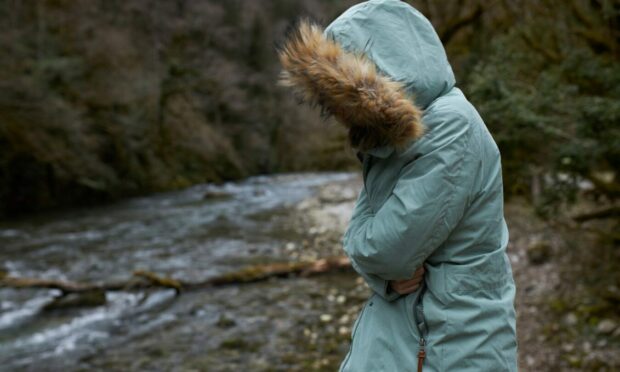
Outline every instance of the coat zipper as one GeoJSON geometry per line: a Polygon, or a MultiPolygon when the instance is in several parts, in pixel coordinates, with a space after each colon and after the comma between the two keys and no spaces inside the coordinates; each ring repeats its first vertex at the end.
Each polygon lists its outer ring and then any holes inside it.
{"type": "Polygon", "coordinates": [[[426,356],[425,349],[425,341],[424,337],[420,337],[419,347],[418,356],[418,366],[417,370],[418,372],[422,372],[423,370],[423,363],[426,356]]]}
{"type": "Polygon", "coordinates": [[[414,311],[416,323],[420,336],[418,348],[418,365],[417,372],[423,372],[423,364],[426,357],[426,349],[427,345],[428,329],[424,315],[422,302],[423,296],[426,290],[426,286],[423,284],[417,303],[416,302],[414,311]]]}

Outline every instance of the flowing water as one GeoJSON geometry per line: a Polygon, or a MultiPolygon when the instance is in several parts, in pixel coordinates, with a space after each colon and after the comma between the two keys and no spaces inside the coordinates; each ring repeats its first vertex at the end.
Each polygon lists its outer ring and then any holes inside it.
{"type": "MultiPolygon", "coordinates": [[[[154,290],[147,293],[125,292],[108,292],[103,306],[47,310],[43,308],[58,292],[54,290],[22,290],[0,289],[0,370],[222,370],[252,365],[254,370],[288,369],[283,355],[296,352],[293,330],[302,329],[306,320],[320,314],[323,294],[336,281],[342,286],[342,278],[328,276],[317,279],[297,279],[184,293],[177,298],[172,290],[154,290]]],[[[252,264],[287,260],[282,245],[299,237],[292,224],[293,206],[315,193],[318,186],[350,179],[354,175],[345,173],[320,173],[253,177],[241,182],[218,185],[200,185],[185,190],[129,200],[106,206],[38,216],[18,221],[0,222],[0,269],[13,276],[63,279],[81,282],[112,281],[129,278],[134,270],[143,269],[189,281],[197,281],[252,264]]],[[[336,354],[346,351],[345,345],[337,348],[336,354]]]]}

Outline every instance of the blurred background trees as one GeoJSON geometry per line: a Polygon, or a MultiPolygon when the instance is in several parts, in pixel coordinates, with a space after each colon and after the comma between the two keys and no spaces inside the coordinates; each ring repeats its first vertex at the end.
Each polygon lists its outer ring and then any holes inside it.
{"type": "Polygon", "coordinates": [[[509,194],[531,192],[541,211],[546,213],[554,211],[560,202],[574,199],[577,190],[585,188],[608,201],[618,197],[619,187],[618,171],[620,167],[620,26],[620,1],[562,1],[546,0],[507,2],[503,8],[510,19],[515,20],[505,32],[490,39],[482,60],[475,64],[466,78],[466,88],[485,119],[501,148],[505,166],[506,187],[509,194]]]}
{"type": "MultiPolygon", "coordinates": [[[[274,48],[290,23],[300,15],[308,15],[327,23],[356,1],[310,0],[306,1],[190,0],[163,1],[5,0],[0,5],[0,214],[8,215],[59,206],[76,205],[196,184],[242,178],[251,174],[306,170],[342,169],[355,166],[354,158],[345,143],[345,133],[333,123],[321,121],[312,110],[297,106],[295,100],[275,85],[279,69],[274,48]]],[[[575,196],[576,190],[586,187],[602,201],[614,200],[620,192],[618,173],[620,158],[620,87],[619,46],[620,0],[499,0],[493,1],[471,0],[421,1],[409,1],[432,20],[447,49],[461,88],[480,111],[502,151],[507,195],[525,195],[534,199],[545,213],[575,196]]]]}

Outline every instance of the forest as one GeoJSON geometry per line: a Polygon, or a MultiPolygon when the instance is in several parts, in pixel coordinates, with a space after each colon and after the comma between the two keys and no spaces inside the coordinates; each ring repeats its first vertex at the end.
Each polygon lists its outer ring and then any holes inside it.
{"type": "MultiPolygon", "coordinates": [[[[275,49],[290,24],[301,15],[327,21],[354,3],[350,1],[163,1],[31,1],[5,0],[0,8],[2,35],[0,114],[0,211],[7,216],[65,206],[99,203],[117,198],[185,187],[198,183],[239,179],[250,175],[303,170],[345,169],[354,165],[342,131],[331,122],[321,122],[275,84],[279,70],[275,49]]],[[[588,1],[447,1],[441,3],[426,1],[411,2],[432,20],[447,49],[460,86],[479,110],[502,150],[508,194],[532,194],[547,209],[573,197],[580,183],[586,182],[595,195],[618,197],[620,92],[618,1],[588,1]]]]}
{"type": "MultiPolygon", "coordinates": [[[[4,275],[93,282],[145,269],[191,283],[210,283],[210,274],[225,274],[229,269],[287,260],[307,262],[340,254],[341,221],[325,212],[351,208],[359,182],[345,177],[361,170],[354,150],[347,143],[347,130],[277,84],[281,69],[277,53],[292,25],[303,16],[325,25],[358,1],[310,0],[1,0],[0,13],[0,294],[4,275]],[[313,187],[322,187],[319,196],[305,200],[313,187]],[[280,210],[293,207],[294,219],[280,210]],[[234,259],[218,251],[235,250],[234,259]]],[[[430,19],[446,49],[458,86],[477,109],[501,151],[505,200],[513,250],[519,319],[522,323],[520,339],[528,353],[519,357],[526,370],[613,370],[620,367],[620,320],[616,312],[620,299],[620,0],[407,0],[430,19]]],[[[270,281],[232,298],[219,292],[208,297],[223,308],[214,326],[218,336],[187,339],[181,325],[174,329],[179,345],[168,339],[146,340],[147,330],[137,330],[130,349],[79,355],[82,368],[111,369],[131,364],[133,371],[153,367],[156,360],[187,358],[188,370],[217,370],[250,365],[257,370],[268,370],[269,363],[288,366],[282,370],[333,370],[343,355],[349,325],[365,294],[352,276],[341,282],[330,276],[308,283],[291,279],[285,293],[300,290],[309,305],[280,293],[270,281]],[[244,303],[269,304],[282,301],[298,311],[297,330],[312,347],[297,355],[302,345],[278,339],[260,350],[261,335],[270,335],[286,325],[235,320],[252,318],[244,303]],[[194,344],[217,343],[223,357],[199,355],[194,344]],[[254,355],[258,349],[273,359],[264,360],[254,355]],[[327,311],[319,298],[331,295],[327,311]],[[148,356],[134,360],[130,351],[148,356]],[[239,352],[252,360],[238,361],[239,352]],[[242,325],[250,327],[233,337],[242,325]]],[[[23,296],[10,291],[10,301],[0,302],[0,326],[12,330],[0,336],[0,349],[22,335],[9,314],[27,301],[23,296]]],[[[211,312],[193,293],[166,310],[181,318],[211,312]]],[[[126,301],[137,309],[157,296],[130,297],[113,300],[97,297],[94,307],[126,301]]],[[[7,347],[0,360],[23,367],[7,347]]],[[[277,305],[265,316],[272,320],[287,317],[277,305]]],[[[67,321],[60,312],[45,319],[48,323],[67,321]]]]}

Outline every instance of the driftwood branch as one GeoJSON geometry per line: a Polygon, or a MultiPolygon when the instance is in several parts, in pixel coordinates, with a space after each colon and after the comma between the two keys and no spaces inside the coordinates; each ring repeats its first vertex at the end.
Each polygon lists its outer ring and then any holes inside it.
{"type": "Polygon", "coordinates": [[[620,206],[614,206],[610,207],[607,207],[593,211],[572,216],[572,219],[577,222],[584,222],[597,219],[620,218],[620,206]]]}
{"type": "Polygon", "coordinates": [[[344,256],[337,256],[309,262],[277,263],[251,266],[242,270],[217,276],[198,282],[188,282],[168,277],[161,276],[148,271],[135,271],[132,277],[123,281],[104,283],[84,283],[50,279],[4,276],[0,275],[0,288],[28,289],[56,289],[62,291],[61,296],[72,294],[81,294],[105,291],[132,291],[156,288],[163,288],[174,289],[178,295],[183,291],[201,289],[231,285],[260,282],[273,278],[283,278],[291,276],[312,276],[337,271],[351,271],[350,260],[344,256]]]}

